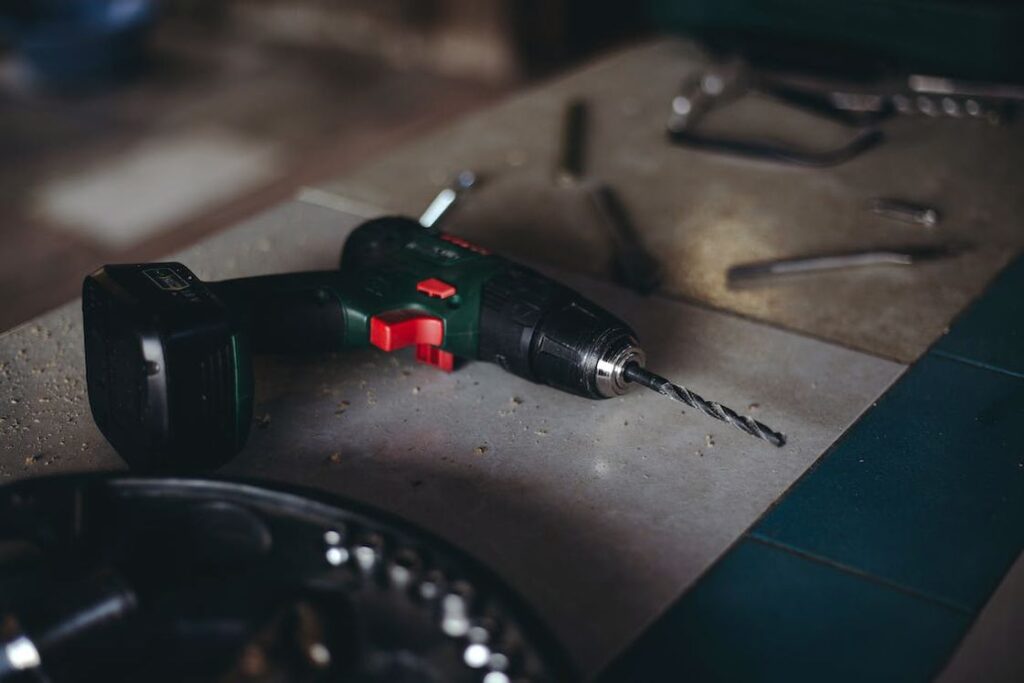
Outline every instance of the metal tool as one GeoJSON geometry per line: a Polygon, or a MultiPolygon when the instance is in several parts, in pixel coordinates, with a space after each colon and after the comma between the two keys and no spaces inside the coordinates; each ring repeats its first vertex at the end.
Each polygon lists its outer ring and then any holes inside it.
{"type": "Polygon", "coordinates": [[[720,67],[685,79],[671,103],[670,115],[666,127],[670,140],[676,144],[707,151],[736,155],[761,160],[816,167],[832,166],[846,161],[879,144],[885,138],[880,130],[818,99],[787,89],[770,87],[759,79],[751,69],[734,61],[720,67]],[[726,105],[754,90],[842,125],[855,127],[856,131],[851,139],[839,147],[819,150],[808,150],[767,140],[743,138],[702,132],[699,124],[715,109],[726,105]]]}
{"type": "Polygon", "coordinates": [[[555,177],[557,181],[563,184],[573,184],[582,180],[584,173],[588,119],[588,105],[583,99],[572,100],[566,105],[563,115],[563,122],[561,130],[561,143],[559,149],[559,156],[555,177]]]}
{"type": "Polygon", "coordinates": [[[629,218],[626,208],[613,188],[606,184],[584,183],[583,189],[598,220],[604,224],[612,239],[614,254],[613,272],[617,280],[639,294],[647,295],[655,291],[662,282],[662,270],[659,261],[647,250],[629,218]]]}
{"type": "Polygon", "coordinates": [[[21,481],[0,490],[0,618],[7,641],[0,642],[0,681],[80,683],[115,681],[222,683],[233,681],[512,683],[570,683],[580,680],[558,643],[521,597],[495,575],[457,549],[399,519],[342,499],[221,480],[71,475],[21,481]],[[120,581],[98,583],[90,577],[97,566],[120,581]],[[19,558],[14,552],[26,546],[32,549],[19,558]]]}
{"type": "Polygon", "coordinates": [[[942,245],[877,248],[837,253],[795,257],[747,263],[730,267],[727,273],[727,281],[730,286],[740,286],[749,282],[775,277],[880,265],[909,265],[954,256],[964,251],[968,247],[960,245],[942,245]]]}
{"type": "Polygon", "coordinates": [[[4,600],[0,600],[0,616],[15,627],[16,635],[0,642],[0,681],[49,680],[44,672],[54,673],[53,665],[88,657],[105,640],[112,642],[124,637],[137,609],[137,597],[121,577],[111,574],[102,574],[74,581],[57,583],[32,601],[31,606],[16,614],[3,614],[4,600]]]}
{"type": "Polygon", "coordinates": [[[980,83],[932,76],[911,75],[908,79],[888,78],[866,83],[855,83],[791,72],[755,68],[741,59],[733,58],[685,79],[673,100],[666,130],[674,143],[708,151],[737,155],[762,160],[821,167],[842,163],[881,143],[885,137],[877,125],[895,115],[981,119],[997,124],[1009,119],[1024,98],[1024,87],[1005,84],[980,83]],[[699,124],[709,113],[753,92],[855,129],[854,137],[835,149],[807,150],[766,140],[740,138],[702,132],[699,124]]]}
{"type": "MultiPolygon", "coordinates": [[[[83,291],[86,374],[90,407],[101,432],[128,462],[138,468],[156,469],[213,467],[225,461],[244,445],[252,419],[252,365],[249,353],[319,352],[373,346],[388,352],[415,346],[417,359],[446,371],[453,370],[456,356],[496,363],[507,371],[566,392],[598,400],[626,394],[632,384],[625,368],[644,365],[645,356],[628,325],[583,296],[535,271],[513,263],[457,237],[427,230],[411,219],[394,217],[371,220],[353,231],[343,248],[340,270],[277,275],[204,283],[180,263],[108,265],[86,278],[83,291]]],[[[711,409],[705,413],[739,427],[730,413],[711,409]]]]}
{"type": "Polygon", "coordinates": [[[428,206],[418,220],[423,227],[430,228],[437,227],[445,216],[449,214],[458,198],[478,185],[479,179],[475,172],[467,169],[458,173],[449,187],[443,188],[428,206]]]}
{"type": "Polygon", "coordinates": [[[984,82],[930,75],[912,74],[907,78],[907,85],[913,91],[918,93],[974,97],[989,99],[1008,100],[1024,102],[1024,86],[1016,84],[984,82]]]}
{"type": "Polygon", "coordinates": [[[559,159],[555,174],[556,181],[563,185],[576,187],[585,194],[589,206],[599,224],[605,228],[612,242],[613,250],[613,273],[617,281],[640,294],[647,295],[657,289],[661,282],[662,276],[660,263],[648,250],[630,220],[626,208],[616,192],[609,184],[584,178],[586,129],[588,124],[588,107],[584,100],[572,100],[566,105],[563,121],[559,159]]]}
{"type": "Polygon", "coordinates": [[[923,95],[914,96],[897,92],[889,97],[888,101],[896,112],[902,115],[922,115],[930,117],[981,119],[998,126],[1012,116],[1013,106],[1007,103],[996,103],[988,102],[972,97],[957,97],[951,96],[931,97],[923,95]]]}
{"type": "Polygon", "coordinates": [[[724,422],[750,435],[769,442],[778,447],[784,446],[786,440],[785,436],[751,417],[741,415],[717,402],[707,400],[683,386],[676,384],[632,362],[624,370],[624,376],[629,381],[638,383],[669,398],[694,408],[709,416],[724,422]]]}
{"type": "Polygon", "coordinates": [[[956,117],[983,118],[997,125],[1011,118],[1024,100],[1024,86],[1014,84],[981,82],[930,75],[912,74],[907,79],[907,87],[911,93],[896,95],[895,106],[903,113],[909,113],[913,109],[930,116],[942,115],[956,117]]]}
{"type": "Polygon", "coordinates": [[[986,92],[985,85],[930,77],[911,76],[907,79],[887,78],[865,83],[844,81],[798,74],[765,70],[759,72],[759,88],[781,98],[802,102],[813,109],[863,125],[878,124],[893,116],[923,116],[935,118],[951,118],[982,119],[997,125],[1012,116],[1017,101],[1011,97],[997,97],[994,85],[985,98],[974,93],[973,85],[979,85],[978,92],[986,92]]]}
{"type": "Polygon", "coordinates": [[[870,209],[875,215],[904,222],[917,224],[927,227],[935,227],[942,217],[938,210],[932,207],[904,200],[888,198],[876,198],[870,201],[870,209]]]}

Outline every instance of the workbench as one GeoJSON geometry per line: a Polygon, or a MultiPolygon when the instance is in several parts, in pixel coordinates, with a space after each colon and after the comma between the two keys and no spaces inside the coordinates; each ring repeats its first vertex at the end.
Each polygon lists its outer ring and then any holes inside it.
{"type": "MultiPolygon", "coordinates": [[[[333,267],[348,231],[368,217],[391,213],[417,214],[457,169],[474,168],[487,182],[453,213],[445,229],[532,264],[573,286],[632,324],[646,348],[649,367],[785,432],[790,442],[780,450],[648,393],[601,401],[570,397],[477,362],[448,375],[415,363],[411,355],[370,351],[313,357],[257,359],[257,422],[243,453],[215,474],[320,489],[397,514],[443,537],[482,561],[520,593],[554,632],[586,679],[785,679],[1012,680],[1022,669],[1009,629],[1020,629],[1024,583],[1024,440],[1014,431],[1024,410],[1024,265],[1013,260],[1024,239],[1016,223],[1024,209],[1014,170],[1024,158],[1022,127],[907,119],[887,124],[888,143],[842,166],[821,170],[794,169],[683,150],[666,145],[663,122],[676,83],[705,59],[691,44],[668,39],[632,48],[489,109],[175,255],[204,280],[333,267]],[[579,193],[551,183],[562,109],[571,97],[586,97],[595,108],[587,171],[620,190],[641,236],[666,267],[666,285],[647,299],[608,283],[609,240],[587,220],[579,193]],[[856,245],[969,237],[975,248],[958,258],[921,265],[825,274],[742,292],[725,287],[724,270],[738,261],[856,245]],[[924,236],[873,218],[863,205],[879,193],[942,206],[943,227],[924,236]]],[[[0,337],[0,477],[6,482],[41,475],[124,468],[91,421],[84,389],[80,302],[72,302],[0,337]]],[[[779,135],[806,131],[807,124],[763,101],[735,125],[770,123],[779,135]]]]}

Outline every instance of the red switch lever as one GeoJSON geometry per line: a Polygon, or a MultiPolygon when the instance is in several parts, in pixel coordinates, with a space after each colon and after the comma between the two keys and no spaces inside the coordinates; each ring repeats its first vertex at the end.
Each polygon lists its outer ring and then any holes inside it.
{"type": "Polygon", "coordinates": [[[437,347],[443,342],[444,327],[441,319],[415,310],[397,310],[370,317],[370,343],[385,351],[391,352],[414,344],[417,346],[416,357],[422,362],[436,366],[445,371],[452,371],[454,364],[454,355],[437,347]]]}
{"type": "Polygon", "coordinates": [[[383,313],[372,317],[370,321],[370,343],[386,351],[391,352],[415,344],[440,345],[443,340],[443,324],[440,318],[412,310],[398,310],[383,313]]]}

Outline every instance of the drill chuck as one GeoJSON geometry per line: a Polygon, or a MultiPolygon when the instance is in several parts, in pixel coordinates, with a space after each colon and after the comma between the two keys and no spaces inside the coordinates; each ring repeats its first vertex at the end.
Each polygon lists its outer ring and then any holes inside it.
{"type": "Polygon", "coordinates": [[[635,333],[615,316],[566,287],[529,268],[513,264],[487,282],[484,288],[480,316],[479,359],[499,364],[504,369],[527,379],[590,398],[609,398],[624,393],[628,386],[622,372],[629,361],[643,365],[644,355],[637,345],[635,333]]]}
{"type": "Polygon", "coordinates": [[[643,367],[646,361],[646,357],[642,349],[637,346],[636,340],[631,337],[622,337],[618,344],[609,347],[597,363],[595,381],[599,394],[605,398],[610,398],[624,394],[633,386],[626,376],[626,368],[631,365],[643,367]]]}

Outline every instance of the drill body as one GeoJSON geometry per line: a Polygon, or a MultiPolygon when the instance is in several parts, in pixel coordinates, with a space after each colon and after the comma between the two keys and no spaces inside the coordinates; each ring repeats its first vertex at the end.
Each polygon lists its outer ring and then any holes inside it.
{"type": "Polygon", "coordinates": [[[407,218],[381,218],[358,227],[345,242],[338,270],[267,276],[203,283],[182,264],[172,263],[107,266],[86,278],[83,290],[87,375],[91,408],[99,428],[126,460],[136,453],[140,463],[195,460],[198,465],[222,462],[244,444],[252,411],[251,353],[323,352],[374,346],[389,352],[414,345],[418,360],[451,371],[457,358],[493,362],[522,377],[588,398],[606,398],[626,392],[625,366],[645,363],[631,328],[579,294],[541,274],[460,239],[430,230],[407,218]]]}

